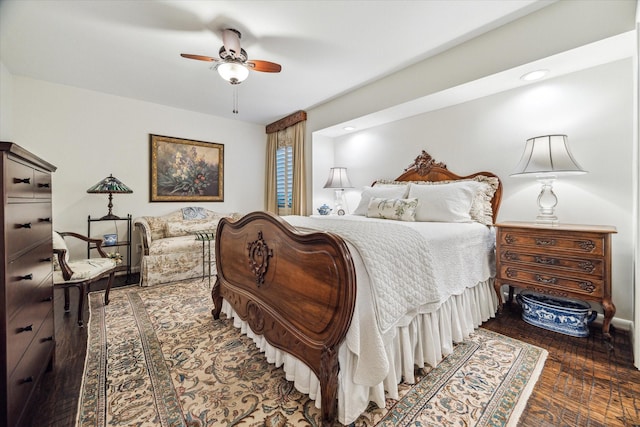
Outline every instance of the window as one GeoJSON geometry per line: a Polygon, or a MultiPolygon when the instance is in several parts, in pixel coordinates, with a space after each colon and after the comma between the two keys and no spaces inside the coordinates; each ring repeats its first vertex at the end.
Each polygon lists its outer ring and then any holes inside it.
{"type": "Polygon", "coordinates": [[[282,146],[277,149],[276,156],[276,176],[277,198],[278,213],[281,215],[286,215],[291,214],[292,202],[293,176],[293,146],[282,146]]]}

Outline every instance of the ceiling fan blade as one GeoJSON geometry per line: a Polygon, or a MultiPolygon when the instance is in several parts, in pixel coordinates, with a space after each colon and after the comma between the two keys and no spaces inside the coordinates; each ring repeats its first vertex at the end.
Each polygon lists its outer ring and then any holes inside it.
{"type": "Polygon", "coordinates": [[[200,55],[190,54],[186,54],[182,53],[179,55],[185,58],[198,60],[202,61],[213,62],[218,61],[218,59],[211,57],[200,55]]]}
{"type": "Polygon", "coordinates": [[[275,63],[267,61],[257,60],[251,60],[246,63],[249,68],[255,71],[266,72],[271,72],[275,73],[280,72],[282,68],[280,64],[275,63]]]}
{"type": "Polygon", "coordinates": [[[224,29],[222,35],[223,45],[228,54],[232,56],[233,58],[237,58],[241,51],[240,41],[241,35],[239,31],[232,29],[224,29]]]}

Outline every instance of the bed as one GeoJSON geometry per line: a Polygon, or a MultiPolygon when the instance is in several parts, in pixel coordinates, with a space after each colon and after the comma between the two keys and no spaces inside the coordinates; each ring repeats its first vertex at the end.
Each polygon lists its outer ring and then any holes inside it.
{"type": "MultiPolygon", "coordinates": [[[[353,422],[371,401],[383,406],[385,397],[395,397],[399,381],[413,382],[413,366],[435,365],[475,328],[496,313],[498,297],[493,287],[495,238],[491,225],[498,212],[502,191],[501,183],[494,173],[480,172],[465,176],[456,175],[423,151],[399,177],[391,181],[378,181],[363,191],[361,202],[354,214],[365,209],[365,215],[350,215],[339,218],[278,217],[265,212],[252,212],[234,222],[223,218],[217,227],[215,252],[218,274],[212,292],[214,319],[223,312],[264,351],[269,362],[281,365],[297,389],[309,395],[321,409],[322,425],[329,426],[337,420],[344,424],[353,422]],[[464,200],[472,191],[471,202],[480,220],[446,222],[447,217],[416,220],[424,201],[424,195],[458,191],[465,187],[464,200]],[[416,216],[405,221],[387,220],[397,213],[416,216]],[[406,191],[402,198],[376,197],[399,192],[402,187],[406,191]],[[383,246],[385,251],[403,254],[395,258],[385,256],[376,246],[383,246]],[[400,209],[384,206],[391,201],[402,204],[400,209]],[[455,272],[454,277],[441,277],[446,271],[455,272]],[[409,301],[406,307],[398,301],[409,301]]],[[[435,205],[421,214],[428,216],[442,208],[435,205]]],[[[447,195],[439,204],[451,202],[447,195]]]]}

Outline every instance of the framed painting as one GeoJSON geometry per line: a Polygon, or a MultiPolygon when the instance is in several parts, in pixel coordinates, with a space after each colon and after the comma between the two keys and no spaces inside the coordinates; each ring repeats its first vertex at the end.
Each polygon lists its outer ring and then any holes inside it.
{"type": "Polygon", "coordinates": [[[150,134],[150,202],[224,202],[223,192],[224,184],[224,144],[219,144],[150,134]]]}

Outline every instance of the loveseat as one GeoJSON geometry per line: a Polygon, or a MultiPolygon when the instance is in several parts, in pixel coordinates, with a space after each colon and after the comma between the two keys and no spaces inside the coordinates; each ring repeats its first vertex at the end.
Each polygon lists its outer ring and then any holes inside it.
{"type": "MultiPolygon", "coordinates": [[[[242,216],[238,213],[220,213],[198,207],[188,207],[160,216],[146,216],[135,218],[134,223],[135,229],[140,233],[142,248],[140,267],[140,286],[149,286],[203,276],[203,264],[208,260],[208,256],[203,257],[203,242],[196,240],[196,232],[206,232],[214,235],[219,220],[225,216],[236,220],[242,216]]],[[[215,274],[215,255],[211,253],[211,275],[215,274]]],[[[212,252],[216,243],[212,241],[210,245],[212,252]]],[[[205,251],[208,251],[209,243],[205,243],[205,251]]],[[[208,274],[209,270],[205,267],[204,271],[208,274]]]]}

